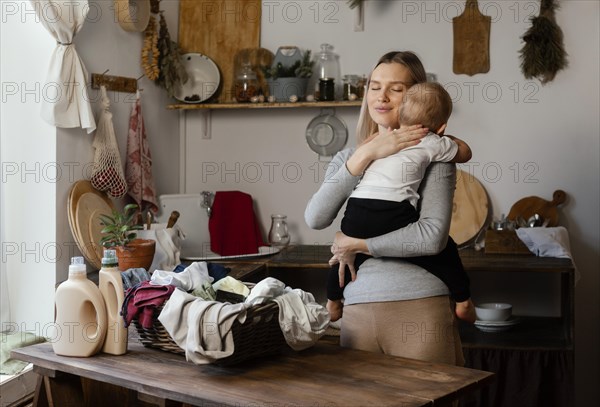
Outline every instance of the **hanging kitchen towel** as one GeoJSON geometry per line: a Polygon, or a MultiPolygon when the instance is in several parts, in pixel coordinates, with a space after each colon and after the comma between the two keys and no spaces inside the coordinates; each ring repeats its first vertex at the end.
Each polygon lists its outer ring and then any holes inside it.
{"type": "Polygon", "coordinates": [[[127,148],[126,174],[126,178],[128,189],[128,194],[132,199],[145,214],[149,209],[155,213],[158,211],[158,206],[152,172],[152,161],[150,149],[147,139],[145,126],[142,114],[141,104],[140,91],[138,90],[135,104],[132,109],[130,118],[127,148]]]}
{"type": "Polygon", "coordinates": [[[209,229],[212,251],[222,256],[228,256],[250,254],[258,253],[258,248],[264,244],[254,212],[252,197],[248,194],[238,191],[217,191],[215,196],[209,221],[209,229]]]}

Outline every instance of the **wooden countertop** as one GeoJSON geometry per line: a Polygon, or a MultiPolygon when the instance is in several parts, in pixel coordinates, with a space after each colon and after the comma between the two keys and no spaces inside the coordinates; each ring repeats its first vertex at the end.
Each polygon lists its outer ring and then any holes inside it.
{"type": "MultiPolygon", "coordinates": [[[[526,255],[498,254],[487,254],[482,251],[476,251],[472,249],[464,249],[459,251],[465,270],[469,272],[490,271],[519,271],[573,273],[574,269],[571,259],[559,258],[541,257],[526,255]]],[[[268,268],[275,267],[298,268],[329,268],[328,261],[331,257],[330,246],[324,245],[295,245],[286,248],[276,255],[266,258],[259,258],[248,262],[265,264],[268,268]]]]}
{"type": "Polygon", "coordinates": [[[134,390],[149,396],[196,405],[286,405],[309,406],[323,405],[334,406],[422,406],[448,402],[467,392],[477,389],[491,382],[494,373],[447,365],[431,363],[342,348],[327,341],[321,341],[313,347],[301,352],[289,351],[280,356],[267,359],[256,359],[231,367],[221,367],[213,365],[196,365],[186,362],[184,357],[166,352],[145,348],[139,343],[130,343],[126,354],[121,356],[101,354],[88,358],[56,356],[49,342],[15,350],[11,353],[11,357],[33,363],[39,372],[50,378],[61,372],[134,390]]]}

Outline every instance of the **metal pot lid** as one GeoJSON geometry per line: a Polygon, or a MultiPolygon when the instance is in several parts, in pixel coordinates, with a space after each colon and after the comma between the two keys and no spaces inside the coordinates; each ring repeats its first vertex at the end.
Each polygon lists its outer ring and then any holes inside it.
{"type": "Polygon", "coordinates": [[[345,145],[347,141],[348,135],[347,127],[342,121],[332,114],[323,114],[314,118],[309,124],[306,131],[306,137],[308,145],[313,151],[322,156],[332,156],[342,149],[345,145]]]}

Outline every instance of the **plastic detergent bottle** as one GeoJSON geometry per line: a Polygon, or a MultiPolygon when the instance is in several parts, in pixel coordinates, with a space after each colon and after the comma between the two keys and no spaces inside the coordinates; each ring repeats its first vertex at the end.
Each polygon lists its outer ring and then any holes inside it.
{"type": "Polygon", "coordinates": [[[52,344],[54,352],[58,355],[81,357],[91,356],[99,352],[103,345],[107,330],[107,313],[103,297],[98,287],[87,278],[86,269],[83,257],[72,257],[69,269],[68,279],[57,287],[55,295],[56,339],[52,344]]]}
{"type": "Polygon", "coordinates": [[[123,318],[120,314],[121,309],[124,299],[124,290],[120,271],[118,268],[118,262],[115,250],[110,250],[106,249],[102,259],[102,267],[99,272],[99,286],[106,306],[108,319],[108,325],[106,337],[102,351],[114,355],[121,355],[126,353],[128,340],[128,331],[124,324],[123,318]]]}

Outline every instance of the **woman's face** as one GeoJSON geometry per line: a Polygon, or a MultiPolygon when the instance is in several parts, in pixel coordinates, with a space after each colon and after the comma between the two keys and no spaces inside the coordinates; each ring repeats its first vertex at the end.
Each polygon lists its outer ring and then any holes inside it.
{"type": "Polygon", "coordinates": [[[399,128],[399,111],[405,91],[412,85],[411,76],[408,68],[401,64],[393,63],[383,63],[376,67],[372,73],[370,83],[367,92],[367,102],[369,113],[373,121],[379,125],[379,130],[390,128],[395,129],[399,128]]]}

